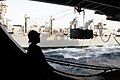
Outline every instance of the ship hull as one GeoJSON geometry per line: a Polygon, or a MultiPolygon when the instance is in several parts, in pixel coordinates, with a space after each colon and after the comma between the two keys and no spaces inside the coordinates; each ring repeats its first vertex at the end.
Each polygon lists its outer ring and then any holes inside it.
{"type": "MultiPolygon", "coordinates": [[[[49,36],[50,37],[45,36],[41,36],[40,39],[40,43],[37,44],[43,48],[57,48],[72,47],[80,47],[95,46],[102,46],[109,45],[107,46],[111,45],[118,46],[120,45],[119,41],[120,43],[120,37],[116,37],[115,35],[110,35],[112,36],[99,36],[95,37],[92,39],[70,39],[70,37],[64,36],[65,37],[61,37],[49,36]]],[[[13,39],[15,39],[18,43],[19,45],[25,48],[29,46],[28,40],[27,36],[19,35],[12,35],[13,39]]]]}

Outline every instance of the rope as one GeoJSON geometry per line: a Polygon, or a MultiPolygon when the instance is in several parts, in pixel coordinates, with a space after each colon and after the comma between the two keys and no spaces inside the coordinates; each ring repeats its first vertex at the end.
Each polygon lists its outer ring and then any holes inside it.
{"type": "Polygon", "coordinates": [[[87,75],[83,75],[79,74],[78,76],[78,74],[74,74],[65,72],[58,70],[54,70],[57,72],[67,75],[78,77],[86,77],[99,76],[99,75],[104,73],[106,72],[97,73],[99,74],[87,75]]]}
{"type": "Polygon", "coordinates": [[[78,77],[86,77],[99,76],[99,75],[104,73],[109,70],[113,71],[111,70],[116,69],[120,69],[120,68],[117,68],[105,67],[100,66],[88,65],[87,64],[86,67],[85,66],[83,67],[79,65],[85,65],[85,64],[81,64],[70,62],[60,60],[56,59],[47,58],[46,57],[47,61],[54,63],[60,64],[68,66],[72,66],[79,67],[90,69],[100,70],[104,70],[104,71],[96,74],[88,75],[79,75],[81,74],[77,75],[79,74],[74,74],[66,72],[65,72],[55,69],[55,71],[60,73],[73,76],[78,77]],[[98,67],[98,68],[94,69],[96,68],[92,68],[88,67],[87,66],[98,67]],[[76,66],[76,64],[77,64],[77,65],[76,66]]]}
{"type": "Polygon", "coordinates": [[[113,37],[118,44],[120,45],[120,43],[113,35],[113,37]]]}
{"type": "Polygon", "coordinates": [[[41,25],[34,21],[35,20],[29,19],[30,20],[39,26],[41,26],[41,25]]]}
{"type": "Polygon", "coordinates": [[[72,3],[72,0],[70,0],[64,5],[68,5],[71,1],[72,3]]]}
{"type": "Polygon", "coordinates": [[[58,18],[56,19],[60,18],[64,18],[62,17],[70,15],[74,12],[70,12],[70,13],[65,14],[61,16],[55,17],[55,19],[58,18]]]}
{"type": "Polygon", "coordinates": [[[69,66],[79,67],[84,68],[97,70],[109,70],[109,68],[104,69],[102,68],[97,68],[84,66],[72,64],[61,62],[56,61],[48,60],[50,62],[59,64],[69,66]]]}
{"type": "Polygon", "coordinates": [[[67,9],[69,10],[65,10],[60,12],[55,13],[50,16],[52,16],[65,12],[72,10],[74,9],[67,9]]]}
{"type": "Polygon", "coordinates": [[[102,35],[100,35],[101,40],[105,43],[106,43],[110,40],[111,34],[111,32],[107,40],[105,41],[102,37],[102,35]]]}
{"type": "Polygon", "coordinates": [[[64,65],[71,66],[80,67],[85,68],[99,70],[109,70],[116,69],[120,69],[120,68],[114,67],[106,67],[100,66],[90,65],[77,63],[65,61],[56,59],[46,58],[49,62],[51,62],[64,65]],[[90,68],[90,67],[91,67],[92,68],[90,68]]]}

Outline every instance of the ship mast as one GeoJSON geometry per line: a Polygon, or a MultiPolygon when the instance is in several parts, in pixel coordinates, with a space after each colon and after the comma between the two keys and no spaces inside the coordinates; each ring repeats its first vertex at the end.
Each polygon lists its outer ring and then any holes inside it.
{"type": "Polygon", "coordinates": [[[25,22],[24,33],[27,33],[27,22],[28,18],[31,18],[26,16],[28,15],[26,13],[25,15],[24,19],[25,17],[25,22]]]}
{"type": "Polygon", "coordinates": [[[52,29],[53,26],[53,20],[55,20],[54,17],[53,19],[51,15],[50,20],[50,24],[51,32],[51,36],[52,34],[53,29],[52,31],[53,27],[52,29]]]}

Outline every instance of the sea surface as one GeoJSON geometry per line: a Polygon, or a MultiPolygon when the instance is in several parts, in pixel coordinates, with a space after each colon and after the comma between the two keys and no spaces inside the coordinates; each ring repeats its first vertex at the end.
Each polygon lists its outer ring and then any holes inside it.
{"type": "MultiPolygon", "coordinates": [[[[51,57],[49,58],[57,59],[65,61],[73,62],[82,64],[93,65],[97,66],[112,67],[116,67],[120,68],[120,46],[107,45],[107,46],[98,47],[96,46],[91,46],[83,48],[65,48],[49,49],[43,49],[43,53],[44,52],[46,57],[51,57]]],[[[50,63],[55,69],[70,73],[81,75],[88,75],[92,74],[93,75],[99,73],[104,71],[102,70],[98,70],[88,69],[77,67],[69,66],[61,65],[53,63],[50,62],[50,63]]]]}

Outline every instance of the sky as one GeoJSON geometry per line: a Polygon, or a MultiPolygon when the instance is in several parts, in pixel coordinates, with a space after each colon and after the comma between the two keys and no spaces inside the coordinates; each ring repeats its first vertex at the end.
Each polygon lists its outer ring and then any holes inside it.
{"type": "MultiPolygon", "coordinates": [[[[30,18],[29,23],[33,23],[34,22],[30,22],[30,21],[34,21],[38,24],[43,25],[45,25],[45,22],[49,22],[51,16],[53,17],[51,18],[55,19],[53,22],[53,27],[57,28],[58,27],[62,28],[65,27],[69,27],[69,25],[70,21],[74,19],[77,15],[79,22],[79,26],[83,26],[83,13],[80,13],[80,15],[74,11],[74,7],[60,5],[47,3],[39,2],[35,1],[21,0],[6,0],[6,5],[8,5],[7,9],[6,18],[8,18],[10,21],[10,23],[15,24],[19,24],[24,25],[24,17],[26,13],[29,18],[30,16],[30,18]]],[[[111,21],[107,21],[105,15],[94,14],[94,11],[92,10],[85,10],[85,22],[89,20],[94,19],[94,23],[96,24],[100,22],[102,22],[108,25],[106,26],[112,28],[114,29],[114,27],[119,27],[120,23],[120,22],[111,21]]]]}

